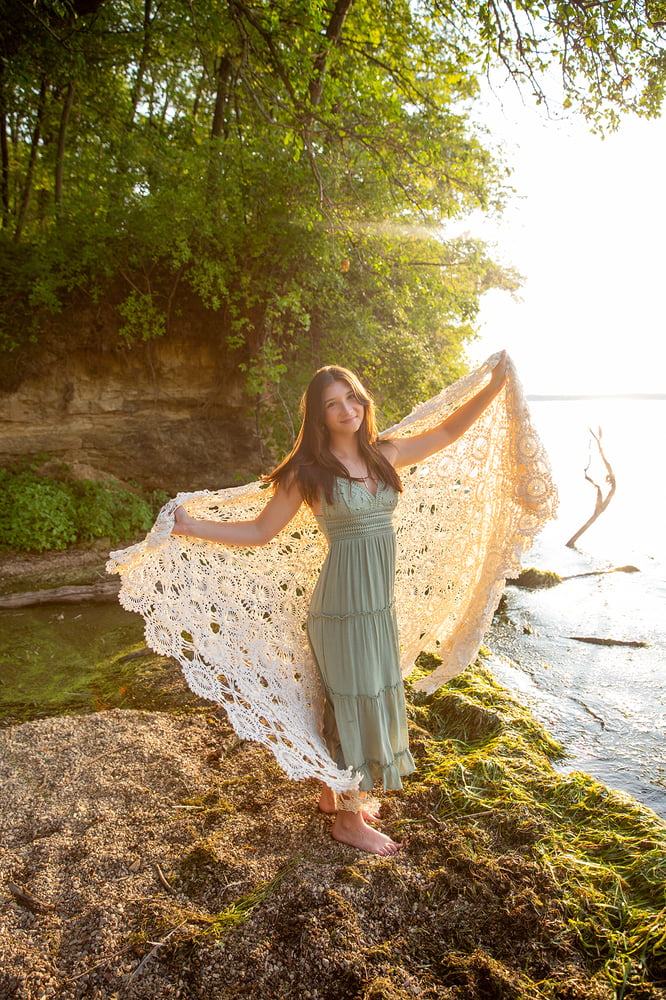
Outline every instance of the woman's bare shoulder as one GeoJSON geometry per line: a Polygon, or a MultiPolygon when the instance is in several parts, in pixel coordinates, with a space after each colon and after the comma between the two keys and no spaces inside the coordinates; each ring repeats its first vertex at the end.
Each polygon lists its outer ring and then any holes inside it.
{"type": "Polygon", "coordinates": [[[384,438],[377,441],[377,448],[390,464],[395,465],[399,454],[399,450],[393,438],[384,438]]]}

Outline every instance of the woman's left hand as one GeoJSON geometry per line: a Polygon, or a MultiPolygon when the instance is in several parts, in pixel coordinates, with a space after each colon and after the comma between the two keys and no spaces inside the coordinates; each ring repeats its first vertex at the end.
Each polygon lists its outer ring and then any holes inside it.
{"type": "Polygon", "coordinates": [[[491,380],[491,384],[498,389],[502,387],[507,377],[507,353],[504,349],[500,354],[499,359],[492,371],[491,380]]]}

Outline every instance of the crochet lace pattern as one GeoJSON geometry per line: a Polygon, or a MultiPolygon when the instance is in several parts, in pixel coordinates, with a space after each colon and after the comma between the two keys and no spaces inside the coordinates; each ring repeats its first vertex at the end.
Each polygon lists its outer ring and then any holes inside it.
{"type": "MultiPolygon", "coordinates": [[[[223,705],[238,736],[268,746],[287,775],[295,779],[316,777],[339,793],[357,787],[358,777],[335,766],[322,739],[323,693],[303,628],[308,605],[327,545],[305,503],[292,521],[268,545],[247,549],[171,535],[175,508],[182,504],[194,517],[235,521],[258,515],[268,497],[264,484],[257,482],[236,488],[180,494],[164,506],[144,541],[111,554],[106,570],[122,575],[121,606],[144,616],[146,644],[179,662],[193,692],[223,705]]],[[[514,367],[509,360],[506,385],[471,428],[456,442],[414,468],[400,470],[404,489],[395,520],[398,552],[395,592],[404,676],[409,674],[420,651],[438,644],[442,665],[415,686],[429,692],[465,668],[475,658],[507,579],[519,573],[521,555],[556,508],[556,493],[547,456],[534,429],[514,367]]],[[[436,425],[484,386],[499,355],[494,355],[479,368],[416,409],[382,436],[411,436],[436,425]]]]}

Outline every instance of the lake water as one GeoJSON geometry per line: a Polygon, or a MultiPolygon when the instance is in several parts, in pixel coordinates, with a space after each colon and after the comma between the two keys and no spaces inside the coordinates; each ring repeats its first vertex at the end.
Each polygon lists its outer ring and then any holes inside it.
{"type": "MultiPolygon", "coordinates": [[[[666,819],[666,532],[664,528],[664,500],[666,496],[666,466],[661,445],[666,431],[666,400],[660,399],[533,400],[530,405],[537,428],[548,450],[560,493],[559,518],[547,527],[523,560],[523,565],[553,570],[564,576],[633,563],[640,573],[616,573],[569,580],[552,589],[529,592],[512,587],[507,588],[507,616],[496,618],[486,642],[497,655],[492,666],[499,680],[521,693],[534,712],[571,755],[563,769],[582,769],[613,787],[629,792],[666,819]],[[617,492],[605,512],[579,540],[576,551],[564,547],[567,540],[593,513],[596,493],[585,477],[591,427],[602,427],[604,450],[617,478],[617,492]],[[646,648],[588,645],[570,637],[587,636],[648,643],[646,648]]],[[[593,479],[605,487],[598,457],[589,471],[593,479]]]]}

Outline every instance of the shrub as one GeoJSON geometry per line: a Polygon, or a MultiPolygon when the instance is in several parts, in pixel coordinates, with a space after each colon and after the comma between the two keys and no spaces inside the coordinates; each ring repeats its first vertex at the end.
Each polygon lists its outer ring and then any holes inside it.
{"type": "Polygon", "coordinates": [[[112,542],[122,541],[150,528],[155,510],[164,499],[161,495],[154,494],[144,499],[112,480],[103,482],[59,480],[39,475],[33,466],[0,469],[0,547],[29,551],[62,550],[77,540],[88,541],[107,536],[112,542]]]}
{"type": "Polygon", "coordinates": [[[145,500],[113,481],[99,482],[84,480],[71,484],[76,504],[77,538],[89,541],[101,537],[108,537],[113,541],[124,539],[139,531],[148,531],[154,519],[151,507],[145,500]]]}

